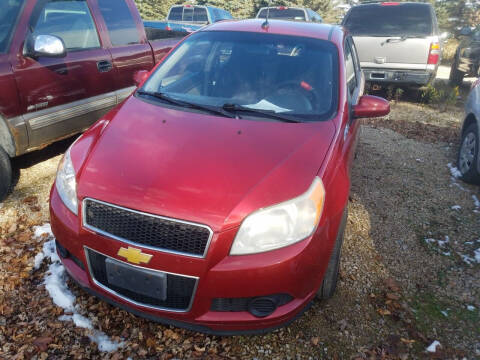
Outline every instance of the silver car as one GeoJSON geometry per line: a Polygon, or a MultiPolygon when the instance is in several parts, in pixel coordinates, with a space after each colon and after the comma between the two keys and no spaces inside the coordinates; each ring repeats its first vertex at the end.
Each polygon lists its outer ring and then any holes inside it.
{"type": "Polygon", "coordinates": [[[480,81],[476,80],[468,97],[465,109],[465,114],[466,116],[463,125],[461,135],[461,144],[458,156],[457,166],[460,171],[462,180],[469,183],[476,184],[480,184],[480,144],[479,140],[480,136],[480,81]]]}
{"type": "Polygon", "coordinates": [[[361,64],[367,82],[375,84],[400,84],[419,88],[428,84],[435,78],[440,59],[442,46],[435,11],[429,3],[383,2],[364,4],[352,7],[345,17],[342,24],[352,34],[359,56],[361,64]]]}

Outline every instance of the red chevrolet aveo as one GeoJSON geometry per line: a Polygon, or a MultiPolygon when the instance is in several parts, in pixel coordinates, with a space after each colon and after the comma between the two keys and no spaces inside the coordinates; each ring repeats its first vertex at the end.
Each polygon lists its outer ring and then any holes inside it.
{"type": "Polygon", "coordinates": [[[51,195],[51,225],[57,240],[57,250],[68,272],[86,290],[107,301],[136,314],[162,322],[209,333],[224,334],[261,332],[283,325],[301,314],[315,296],[324,299],[332,296],[336,286],[350,184],[350,169],[359,127],[358,117],[385,116],[389,111],[388,101],[362,94],[364,82],[353,42],[341,27],[318,24],[279,21],[249,20],[217,23],[186,38],[153,70],[133,95],[99,121],[74,143],[62,159],[51,195]]]}

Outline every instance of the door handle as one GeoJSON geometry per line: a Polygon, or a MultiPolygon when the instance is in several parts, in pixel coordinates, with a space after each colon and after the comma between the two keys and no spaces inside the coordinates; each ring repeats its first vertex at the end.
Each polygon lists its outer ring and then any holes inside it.
{"type": "Polygon", "coordinates": [[[102,73],[109,72],[113,67],[112,63],[109,61],[107,60],[97,61],[97,68],[100,73],[102,73]]]}

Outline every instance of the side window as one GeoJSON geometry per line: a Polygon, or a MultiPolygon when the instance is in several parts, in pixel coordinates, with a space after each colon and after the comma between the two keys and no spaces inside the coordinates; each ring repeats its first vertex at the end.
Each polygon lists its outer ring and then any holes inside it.
{"type": "Polygon", "coordinates": [[[351,47],[350,42],[346,43],[345,51],[346,73],[346,77],[347,85],[349,92],[350,96],[353,97],[356,89],[357,87],[357,81],[355,68],[354,55],[353,55],[351,47]]]}
{"type": "Polygon", "coordinates": [[[177,6],[171,8],[168,18],[168,20],[175,21],[181,21],[182,19],[183,7],[181,6],[177,6]]]}
{"type": "Polygon", "coordinates": [[[97,31],[89,9],[85,0],[69,0],[57,1],[51,0],[43,4],[41,9],[34,11],[34,17],[31,21],[32,31],[33,35],[54,35],[59,37],[64,41],[67,51],[76,51],[100,47],[100,44],[97,31]]]}
{"type": "Polygon", "coordinates": [[[193,18],[193,22],[197,22],[206,23],[208,22],[208,17],[206,8],[200,7],[196,7],[194,10],[193,18]]]}
{"type": "Polygon", "coordinates": [[[110,38],[113,46],[119,46],[140,43],[140,36],[130,10],[124,0],[98,0],[98,4],[102,15],[105,21],[110,38]]]}

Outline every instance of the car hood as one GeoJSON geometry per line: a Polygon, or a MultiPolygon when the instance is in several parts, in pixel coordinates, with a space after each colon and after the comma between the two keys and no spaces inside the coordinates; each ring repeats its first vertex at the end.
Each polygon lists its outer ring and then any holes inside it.
{"type": "Polygon", "coordinates": [[[77,177],[77,192],[80,199],[88,197],[148,213],[209,225],[216,232],[237,226],[251,211],[296,197],[308,189],[322,164],[335,132],[335,127],[332,121],[312,123],[284,123],[276,121],[233,119],[167,108],[132,97],[114,112],[111,120],[91,146],[77,177]]]}

